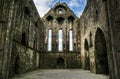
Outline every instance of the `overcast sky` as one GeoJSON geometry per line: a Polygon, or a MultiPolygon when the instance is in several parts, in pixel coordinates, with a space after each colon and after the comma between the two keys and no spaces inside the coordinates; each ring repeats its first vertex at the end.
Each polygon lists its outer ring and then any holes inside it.
{"type": "Polygon", "coordinates": [[[65,2],[76,15],[76,16],[80,17],[80,16],[82,13],[84,9],[86,4],[86,0],[33,0],[36,6],[41,17],[43,17],[50,9],[51,8],[58,2],[60,1],[61,2],[65,2]]]}

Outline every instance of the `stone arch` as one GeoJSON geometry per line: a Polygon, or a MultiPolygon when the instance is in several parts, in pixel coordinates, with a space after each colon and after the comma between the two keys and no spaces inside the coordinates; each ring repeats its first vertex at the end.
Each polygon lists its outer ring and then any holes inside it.
{"type": "Polygon", "coordinates": [[[24,12],[26,15],[30,15],[30,10],[27,6],[25,7],[24,8],[24,12]]]}
{"type": "Polygon", "coordinates": [[[60,69],[65,68],[65,61],[63,57],[59,57],[58,59],[57,57],[57,63],[56,61],[57,67],[58,68],[60,69]]]}
{"type": "Polygon", "coordinates": [[[63,5],[59,5],[55,7],[54,12],[59,8],[61,8],[65,9],[66,12],[67,8],[63,5]]]}
{"type": "Polygon", "coordinates": [[[58,58],[57,59],[57,65],[64,65],[64,58],[60,57],[58,58]]]}
{"type": "Polygon", "coordinates": [[[109,73],[108,64],[107,51],[106,42],[105,37],[103,31],[99,28],[97,28],[97,30],[95,34],[95,57],[96,69],[96,73],[101,74],[108,74],[109,73]]]}
{"type": "Polygon", "coordinates": [[[68,17],[68,22],[70,27],[72,27],[75,19],[74,16],[73,17],[72,15],[68,17]]]}
{"type": "Polygon", "coordinates": [[[72,16],[72,15],[68,17],[68,22],[74,22],[75,19],[74,16],[72,16]]]}
{"type": "Polygon", "coordinates": [[[50,15],[46,17],[46,20],[49,21],[53,21],[53,16],[50,15]]]}
{"type": "Polygon", "coordinates": [[[63,23],[65,19],[62,17],[58,17],[57,20],[58,24],[63,24],[63,23]]]}
{"type": "Polygon", "coordinates": [[[90,70],[90,64],[89,51],[89,45],[87,40],[86,38],[84,43],[85,55],[85,68],[86,70],[90,70]]]}

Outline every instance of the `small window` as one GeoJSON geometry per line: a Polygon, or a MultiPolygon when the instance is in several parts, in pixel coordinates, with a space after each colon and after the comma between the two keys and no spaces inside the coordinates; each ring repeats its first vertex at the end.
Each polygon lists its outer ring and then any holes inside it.
{"type": "Polygon", "coordinates": [[[39,26],[38,25],[36,21],[35,23],[35,27],[39,26]]]}
{"type": "Polygon", "coordinates": [[[24,10],[25,14],[30,15],[30,11],[28,7],[25,7],[24,10]]]}
{"type": "Polygon", "coordinates": [[[63,12],[60,8],[58,11],[59,14],[63,14],[63,12]]]}
{"type": "Polygon", "coordinates": [[[91,31],[89,37],[90,43],[90,47],[92,47],[93,46],[92,41],[92,35],[91,31]]]}
{"type": "Polygon", "coordinates": [[[63,44],[63,49],[65,52],[65,44],[63,44]]]}
{"type": "Polygon", "coordinates": [[[24,45],[26,45],[26,33],[22,33],[22,38],[21,43],[24,45]]]}

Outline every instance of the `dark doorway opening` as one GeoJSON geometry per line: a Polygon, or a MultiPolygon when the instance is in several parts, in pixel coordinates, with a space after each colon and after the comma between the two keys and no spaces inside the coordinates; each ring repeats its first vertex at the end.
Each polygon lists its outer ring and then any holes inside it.
{"type": "Polygon", "coordinates": [[[19,74],[19,63],[20,59],[18,55],[15,60],[15,65],[14,72],[15,74],[19,74]]]}
{"type": "Polygon", "coordinates": [[[90,63],[89,52],[89,48],[87,39],[85,39],[84,47],[85,51],[85,68],[86,70],[90,70],[90,63]]]}
{"type": "Polygon", "coordinates": [[[107,55],[106,42],[105,37],[103,32],[99,27],[96,32],[95,39],[95,54],[96,58],[95,56],[96,60],[95,58],[96,62],[96,73],[101,74],[109,74],[108,61],[107,55]]]}
{"type": "Polygon", "coordinates": [[[58,57],[60,58],[57,58],[57,68],[64,68],[64,59],[62,57],[58,57]]]}

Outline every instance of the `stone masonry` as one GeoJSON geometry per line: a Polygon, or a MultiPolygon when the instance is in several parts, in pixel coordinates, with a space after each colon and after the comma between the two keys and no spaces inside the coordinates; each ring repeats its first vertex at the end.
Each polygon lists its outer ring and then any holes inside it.
{"type": "Polygon", "coordinates": [[[43,68],[48,69],[52,68],[53,69],[67,69],[67,68],[71,69],[75,68],[84,69],[96,74],[103,74],[108,75],[110,79],[120,79],[120,62],[119,64],[120,56],[120,0],[86,0],[87,2],[86,6],[83,13],[80,17],[76,17],[76,16],[72,10],[65,4],[67,3],[61,3],[59,2],[55,4],[53,8],[52,8],[41,18],[39,15],[35,5],[34,4],[33,0],[0,0],[0,79],[9,79],[17,74],[18,75],[22,74],[38,69],[43,68]],[[62,51],[57,48],[59,47],[58,42],[59,31],[62,31],[62,51]],[[51,50],[48,50],[49,32],[50,29],[52,33],[52,42],[51,46],[52,46],[51,50]],[[72,32],[72,42],[73,50],[70,50],[70,39],[69,41],[70,36],[70,32],[72,32]]]}

